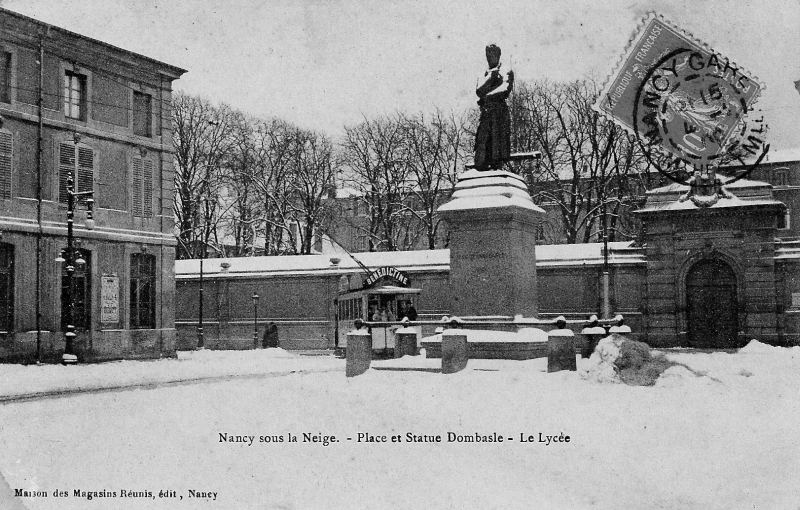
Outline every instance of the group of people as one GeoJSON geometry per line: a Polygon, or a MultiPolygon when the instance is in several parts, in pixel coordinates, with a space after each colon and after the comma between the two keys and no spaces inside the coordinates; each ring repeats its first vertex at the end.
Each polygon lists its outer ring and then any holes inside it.
{"type": "Polygon", "coordinates": [[[371,310],[369,319],[373,322],[392,322],[406,318],[411,321],[417,320],[418,315],[413,303],[410,301],[402,301],[398,303],[399,312],[396,316],[391,305],[387,307],[373,307],[371,310]]]}

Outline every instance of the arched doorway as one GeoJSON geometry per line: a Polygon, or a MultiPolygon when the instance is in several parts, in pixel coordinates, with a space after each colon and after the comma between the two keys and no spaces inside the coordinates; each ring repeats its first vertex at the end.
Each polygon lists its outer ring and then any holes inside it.
{"type": "Polygon", "coordinates": [[[688,272],[686,278],[686,300],[689,343],[691,347],[712,348],[734,348],[740,346],[738,338],[738,308],[736,275],[732,268],[726,263],[718,259],[705,259],[695,263],[688,272]]]}

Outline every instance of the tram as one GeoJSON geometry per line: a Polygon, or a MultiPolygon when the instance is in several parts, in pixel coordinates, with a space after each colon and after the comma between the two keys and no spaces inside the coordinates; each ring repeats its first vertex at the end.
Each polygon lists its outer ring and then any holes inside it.
{"type": "Polygon", "coordinates": [[[369,327],[372,338],[372,347],[374,352],[387,354],[394,349],[395,330],[401,327],[399,323],[415,306],[415,298],[421,293],[421,289],[407,287],[408,279],[403,273],[394,268],[379,268],[368,276],[363,287],[355,290],[342,289],[337,299],[336,330],[335,336],[337,349],[344,350],[347,345],[347,332],[355,328],[354,321],[358,319],[368,322],[384,324],[369,327]]]}

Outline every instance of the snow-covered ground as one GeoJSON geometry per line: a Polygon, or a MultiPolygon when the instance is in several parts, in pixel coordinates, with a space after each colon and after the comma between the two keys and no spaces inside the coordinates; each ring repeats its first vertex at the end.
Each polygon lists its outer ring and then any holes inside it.
{"type": "MultiPolygon", "coordinates": [[[[299,357],[285,352],[204,353],[192,360],[169,360],[70,367],[0,367],[0,394],[18,392],[38,380],[37,391],[69,388],[85,379],[100,384],[113,372],[116,386],[142,380],[164,381],[182,374],[218,378],[209,382],[11,402],[0,405],[0,472],[11,490],[46,490],[49,497],[12,499],[32,509],[148,509],[152,508],[247,509],[468,508],[617,509],[797,509],[800,505],[800,449],[797,438],[800,409],[800,348],[775,348],[753,343],[738,353],[671,352],[668,357],[689,367],[672,367],[653,388],[591,383],[574,372],[546,373],[546,360],[515,361],[473,360],[460,374],[444,375],[434,372],[440,361],[415,358],[375,362],[367,373],[347,380],[342,359],[299,357]],[[448,432],[460,436],[503,437],[503,442],[448,442],[448,432]],[[256,372],[272,371],[266,376],[219,380],[224,373],[256,372]],[[220,434],[253,436],[253,443],[220,442],[220,434]],[[318,437],[336,435],[335,443],[303,442],[303,432],[318,437]],[[116,498],[74,496],[74,491],[116,492],[116,498]],[[358,442],[359,432],[387,438],[387,442],[358,442]],[[539,443],[541,436],[570,436],[570,442],[539,443]],[[409,435],[443,438],[441,442],[408,442],[409,435]],[[190,498],[190,490],[214,493],[210,498],[190,498]],[[122,490],[154,496],[120,497],[122,490]],[[175,491],[176,498],[158,498],[161,491],[175,491]],[[53,498],[54,490],[69,491],[69,497],[53,498]],[[299,442],[287,442],[291,433],[299,442]]],[[[9,508],[8,491],[0,478],[0,508],[9,508]]]]}
{"type": "Polygon", "coordinates": [[[173,358],[154,361],[121,361],[71,366],[53,365],[0,365],[0,401],[41,394],[86,390],[117,388],[132,385],[148,385],[181,381],[224,377],[229,375],[244,376],[299,370],[310,371],[333,370],[343,367],[343,361],[329,356],[300,356],[281,349],[259,349],[240,351],[179,351],[177,360],[173,358]]]}

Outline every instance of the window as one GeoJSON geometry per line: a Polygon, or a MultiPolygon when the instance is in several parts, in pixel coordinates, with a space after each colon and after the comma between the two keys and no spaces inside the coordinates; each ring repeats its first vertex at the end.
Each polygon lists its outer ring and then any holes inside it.
{"type": "Polygon", "coordinates": [[[12,165],[13,159],[13,138],[10,132],[0,131],[0,198],[11,198],[12,165]]]}
{"type": "Polygon", "coordinates": [[[65,71],[64,80],[64,113],[66,117],[81,120],[86,120],[86,76],[69,71],[65,71]]]}
{"type": "Polygon", "coordinates": [[[7,103],[11,103],[11,85],[12,63],[12,56],[10,52],[0,51],[0,102],[7,103]]]}
{"type": "Polygon", "coordinates": [[[7,332],[13,330],[14,294],[14,246],[6,243],[0,243],[0,331],[7,332]]]}
{"type": "MultiPolygon", "coordinates": [[[[63,203],[67,203],[68,196],[67,191],[67,180],[70,175],[77,175],[75,191],[79,192],[90,191],[94,190],[94,151],[90,148],[79,146],[73,143],[61,143],[59,147],[59,201],[63,203]]],[[[84,196],[79,200],[84,201],[87,197],[84,196]]]]}
{"type": "Polygon", "coordinates": [[[773,186],[788,186],[788,169],[782,168],[784,169],[778,169],[774,171],[773,176],[773,186]]]}
{"type": "Polygon", "coordinates": [[[153,216],[152,206],[153,194],[153,163],[151,160],[142,158],[133,158],[133,180],[132,203],[132,212],[135,217],[150,218],[153,216]]]}
{"type": "Polygon", "coordinates": [[[153,134],[151,132],[152,116],[152,99],[149,94],[133,91],[133,126],[134,134],[149,137],[153,134]]]}
{"type": "Polygon", "coordinates": [[[130,285],[130,329],[155,329],[155,256],[142,253],[131,254],[130,285]]]}
{"type": "Polygon", "coordinates": [[[791,209],[787,208],[786,207],[784,215],[778,218],[778,223],[777,228],[780,230],[789,230],[791,227],[791,209]]]}
{"type": "Polygon", "coordinates": [[[72,292],[70,292],[69,281],[66,262],[62,263],[61,319],[62,332],[66,330],[70,314],[70,295],[71,293],[72,310],[73,314],[72,323],[77,330],[89,330],[91,323],[91,252],[87,250],[77,249],[76,253],[86,262],[82,264],[76,264],[72,277],[72,292]]]}

